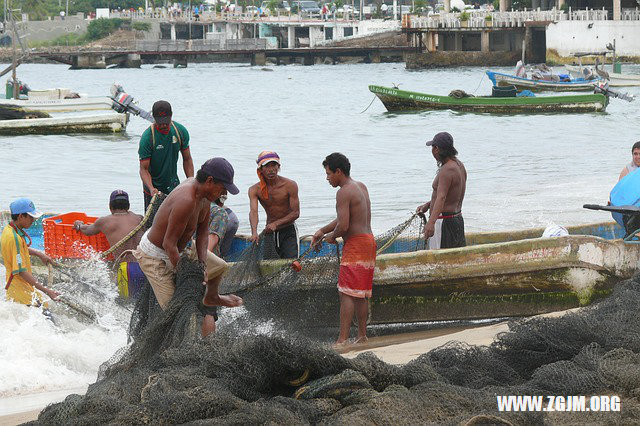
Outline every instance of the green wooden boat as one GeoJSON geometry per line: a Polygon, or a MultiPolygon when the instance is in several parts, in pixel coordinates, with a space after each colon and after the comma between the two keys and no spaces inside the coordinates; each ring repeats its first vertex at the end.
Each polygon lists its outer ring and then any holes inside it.
{"type": "Polygon", "coordinates": [[[459,111],[485,113],[537,113],[560,112],[572,113],[591,112],[603,112],[608,104],[608,97],[602,94],[583,94],[556,96],[532,97],[498,97],[484,96],[460,98],[405,91],[381,86],[370,85],[369,90],[376,95],[390,112],[424,110],[443,110],[447,109],[459,111]]]}

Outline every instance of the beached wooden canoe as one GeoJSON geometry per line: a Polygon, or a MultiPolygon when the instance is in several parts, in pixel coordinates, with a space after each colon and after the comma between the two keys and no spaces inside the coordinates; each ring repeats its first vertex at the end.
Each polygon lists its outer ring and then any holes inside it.
{"type": "Polygon", "coordinates": [[[608,98],[602,94],[583,94],[556,96],[522,97],[494,97],[484,96],[460,98],[405,91],[393,88],[371,85],[368,89],[376,95],[390,112],[425,110],[440,110],[447,109],[459,111],[485,113],[537,113],[560,112],[572,113],[589,112],[603,112],[608,104],[608,98]]]}
{"type": "MultiPolygon", "coordinates": [[[[466,235],[468,246],[464,248],[402,252],[408,246],[416,247],[417,242],[397,239],[377,258],[372,299],[370,303],[370,324],[404,323],[449,320],[464,320],[533,315],[582,306],[607,295],[615,283],[634,274],[640,260],[640,245],[623,243],[624,230],[614,222],[568,227],[569,236],[541,238],[544,228],[504,232],[470,233],[466,235]]],[[[321,261],[303,261],[303,273],[312,278],[316,269],[319,279],[302,280],[294,285],[289,281],[273,281],[247,294],[247,309],[265,317],[293,319],[305,327],[337,325],[339,306],[335,280],[320,279],[328,266],[321,261]]],[[[262,261],[261,266],[265,276],[283,267],[290,271],[290,260],[262,261]]],[[[28,231],[32,236],[34,248],[43,248],[42,227],[39,220],[28,231]]],[[[231,261],[250,244],[246,236],[239,236],[233,241],[231,261]]],[[[307,238],[301,242],[301,251],[305,251],[310,242],[307,238]]],[[[0,222],[9,220],[5,211],[0,222]]],[[[322,250],[327,253],[332,250],[326,245],[322,250]]]]}
{"type": "MultiPolygon", "coordinates": [[[[636,270],[640,259],[640,245],[626,244],[620,239],[625,231],[614,222],[572,227],[567,228],[572,235],[562,237],[542,238],[543,229],[509,232],[467,234],[468,247],[440,250],[422,250],[411,252],[396,252],[397,248],[406,246],[407,241],[398,241],[377,258],[372,299],[370,301],[370,324],[405,323],[450,320],[465,320],[532,315],[582,306],[607,295],[617,281],[631,277],[636,270]]],[[[320,279],[313,281],[308,280],[296,285],[275,280],[267,286],[258,288],[247,302],[247,309],[275,318],[295,318],[307,327],[337,323],[339,310],[336,282],[324,282],[320,279]],[[251,306],[251,299],[265,301],[258,306],[251,306]]],[[[262,262],[263,269],[266,274],[289,261],[262,262]]],[[[324,272],[312,262],[303,262],[303,274],[318,268],[318,275],[324,272]]],[[[308,246],[308,241],[302,241],[301,250],[308,246]]]]}
{"type": "Polygon", "coordinates": [[[578,79],[564,82],[558,81],[536,80],[500,73],[490,71],[486,71],[487,75],[492,82],[494,86],[514,86],[520,90],[541,91],[554,91],[558,92],[567,91],[593,91],[596,84],[602,80],[600,77],[592,80],[578,79]]]}
{"type": "Polygon", "coordinates": [[[7,135],[11,136],[29,134],[62,134],[85,133],[106,133],[121,132],[125,130],[128,122],[128,114],[124,114],[113,112],[105,113],[86,115],[61,115],[57,117],[8,120],[0,120],[0,135],[7,135]]]}

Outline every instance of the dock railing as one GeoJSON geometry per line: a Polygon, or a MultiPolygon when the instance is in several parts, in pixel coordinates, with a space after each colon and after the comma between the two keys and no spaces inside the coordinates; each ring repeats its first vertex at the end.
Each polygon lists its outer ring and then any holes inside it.
{"type": "MultiPolygon", "coordinates": [[[[555,8],[551,10],[531,10],[500,12],[492,12],[476,10],[466,10],[468,19],[464,21],[460,20],[461,13],[443,13],[426,16],[411,15],[408,19],[403,19],[403,28],[461,28],[465,27],[474,28],[507,27],[524,27],[526,22],[555,22],[563,20],[584,20],[595,21],[608,19],[608,12],[604,9],[569,10],[566,12],[555,8]]],[[[625,20],[640,20],[640,10],[624,10],[623,15],[625,20]]]]}

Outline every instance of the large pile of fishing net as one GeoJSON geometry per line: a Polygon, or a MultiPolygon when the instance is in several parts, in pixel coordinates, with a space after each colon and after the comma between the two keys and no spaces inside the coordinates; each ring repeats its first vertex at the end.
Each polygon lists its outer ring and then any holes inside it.
{"type": "Polygon", "coordinates": [[[386,364],[368,352],[353,359],[345,359],[325,345],[290,335],[239,335],[223,331],[204,339],[197,338],[199,331],[195,319],[184,313],[197,311],[201,270],[195,263],[180,264],[177,295],[162,320],[152,324],[130,348],[106,366],[97,383],[91,385],[84,396],[72,395],[42,411],[36,424],[245,424],[266,423],[289,424],[325,423],[354,424],[464,423],[474,418],[480,424],[485,420],[498,421],[497,417],[515,424],[538,424],[545,421],[579,424],[587,422],[631,423],[640,420],[640,316],[636,313],[640,302],[640,283],[638,278],[619,283],[610,297],[594,305],[558,318],[537,318],[513,321],[508,332],[500,334],[492,345],[480,347],[451,343],[431,351],[402,366],[386,364]],[[497,411],[496,395],[588,395],[616,394],[622,397],[621,412],[589,413],[501,413],[497,411]]]}
{"type": "MultiPolygon", "coordinates": [[[[226,276],[222,288],[244,295],[247,313],[241,321],[231,314],[242,309],[222,311],[217,333],[204,339],[200,336],[203,265],[184,259],[178,265],[175,294],[165,311],[159,309],[148,286],[139,299],[131,319],[131,343],[103,365],[96,383],[90,386],[85,396],[73,395],[43,410],[35,424],[313,424],[320,423],[359,424],[482,424],[500,422],[517,424],[606,422],[627,423],[640,419],[640,316],[640,277],[618,283],[611,296],[599,303],[558,318],[537,318],[512,321],[509,332],[500,334],[492,345],[479,347],[454,342],[431,351],[402,366],[386,364],[369,352],[348,360],[307,334],[308,327],[276,327],[260,332],[263,321],[278,319],[283,325],[305,321],[286,315],[288,304],[295,303],[308,307],[308,317],[318,321],[320,309],[311,294],[308,299],[286,300],[287,286],[298,285],[318,286],[336,282],[339,250],[324,247],[324,253],[305,253],[300,273],[290,268],[290,259],[261,265],[257,260],[266,248],[263,243],[250,247],[226,276]],[[615,394],[622,397],[621,412],[587,413],[498,413],[496,395],[592,395],[615,394]]],[[[376,239],[381,253],[399,244],[404,251],[421,248],[419,221],[412,219],[376,239]]],[[[334,299],[335,317],[339,305],[334,299]]]]}

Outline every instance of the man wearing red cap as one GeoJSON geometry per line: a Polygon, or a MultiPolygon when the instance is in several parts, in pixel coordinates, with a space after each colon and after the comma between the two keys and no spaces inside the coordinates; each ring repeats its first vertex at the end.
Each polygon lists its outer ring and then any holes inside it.
{"type": "Polygon", "coordinates": [[[172,110],[169,102],[160,100],[154,103],[152,112],[155,122],[142,134],[139,145],[140,174],[143,185],[145,205],[145,212],[148,207],[153,196],[158,192],[169,194],[179,183],[177,172],[177,163],[179,152],[182,156],[184,172],[187,178],[194,176],[194,167],[189,146],[189,134],[185,127],[172,120],[172,110]]]}
{"type": "Polygon", "coordinates": [[[464,231],[464,223],[461,210],[466,188],[467,173],[463,163],[456,157],[458,152],[454,147],[452,136],[446,132],[440,132],[434,136],[433,140],[427,142],[426,146],[431,146],[432,154],[438,165],[439,169],[432,185],[433,190],[431,200],[416,209],[417,213],[423,214],[429,210],[429,217],[424,230],[424,236],[428,249],[441,249],[467,246],[464,231]]]}
{"type": "MultiPolygon", "coordinates": [[[[111,193],[109,203],[110,215],[98,218],[93,224],[85,224],[79,220],[74,222],[74,228],[85,235],[95,235],[102,232],[112,247],[123,239],[139,225],[144,217],[129,210],[130,206],[128,194],[122,190],[115,190],[111,193]]],[[[118,267],[117,281],[120,295],[125,298],[136,297],[145,282],[145,278],[135,258],[130,251],[137,247],[143,232],[138,231],[112,253],[118,267]]]]}
{"type": "Polygon", "coordinates": [[[240,191],[233,182],[234,172],[233,168],[227,160],[218,157],[210,159],[202,165],[195,178],[189,178],[173,190],[158,209],[151,227],[143,236],[137,249],[133,252],[149,282],[161,308],[166,309],[172,298],[175,290],[176,269],[182,254],[194,258],[205,264],[206,268],[204,279],[206,289],[202,302],[201,310],[204,315],[201,333],[205,336],[215,331],[215,322],[217,318],[217,306],[236,307],[243,303],[240,297],[233,295],[220,295],[218,289],[222,276],[227,269],[226,262],[207,250],[209,235],[209,220],[210,204],[226,193],[236,194],[240,191]],[[196,240],[189,250],[187,246],[195,232],[196,240]]]}
{"type": "Polygon", "coordinates": [[[258,202],[262,205],[267,215],[266,224],[263,232],[265,240],[264,259],[291,258],[297,258],[299,254],[299,241],[297,229],[295,223],[300,214],[298,193],[298,187],[295,181],[279,175],[280,165],[280,158],[277,153],[270,151],[262,151],[256,161],[258,166],[257,171],[260,181],[251,187],[248,193],[250,201],[250,211],[251,241],[255,243],[260,239],[257,231],[258,223],[258,202]]]}

